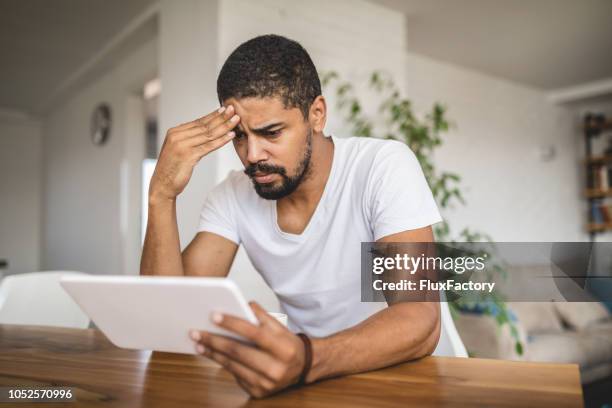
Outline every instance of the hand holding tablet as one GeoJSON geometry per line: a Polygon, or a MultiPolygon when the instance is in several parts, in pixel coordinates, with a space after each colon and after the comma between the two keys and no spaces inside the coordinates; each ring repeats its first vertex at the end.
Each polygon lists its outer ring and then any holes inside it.
{"type": "Polygon", "coordinates": [[[225,278],[124,276],[73,276],[62,278],[60,283],[98,327],[116,346],[129,349],[150,350],[190,354],[196,354],[193,341],[189,337],[190,330],[201,330],[243,340],[234,333],[224,330],[211,322],[210,317],[213,312],[219,312],[241,318],[255,324],[259,324],[257,319],[237,287],[232,281],[225,278]]]}

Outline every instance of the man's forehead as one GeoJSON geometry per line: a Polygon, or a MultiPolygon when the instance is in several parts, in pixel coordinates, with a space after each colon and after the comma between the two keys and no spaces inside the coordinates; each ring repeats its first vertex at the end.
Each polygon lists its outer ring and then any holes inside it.
{"type": "Polygon", "coordinates": [[[268,97],[264,98],[252,97],[246,98],[230,98],[222,102],[224,106],[232,105],[241,119],[240,123],[251,129],[258,129],[268,127],[273,124],[284,123],[295,119],[299,119],[301,112],[298,108],[286,108],[283,103],[280,97],[268,97]]]}

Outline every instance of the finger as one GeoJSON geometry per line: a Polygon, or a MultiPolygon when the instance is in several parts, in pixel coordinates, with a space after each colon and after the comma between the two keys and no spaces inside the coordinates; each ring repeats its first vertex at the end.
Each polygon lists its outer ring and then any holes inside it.
{"type": "Polygon", "coordinates": [[[257,398],[261,398],[265,396],[266,394],[264,390],[262,388],[254,386],[234,375],[234,378],[241,388],[242,388],[252,397],[257,398]]]}
{"type": "Polygon", "coordinates": [[[294,338],[294,334],[289,332],[289,330],[276,319],[265,311],[258,303],[252,301],[248,303],[260,322],[260,326],[263,332],[268,334],[272,339],[273,344],[268,349],[273,355],[281,360],[284,360],[292,358],[290,342],[283,334],[288,334],[294,338]]]}
{"type": "Polygon", "coordinates": [[[240,120],[239,115],[235,115],[229,120],[224,122],[213,129],[205,126],[197,128],[193,128],[194,131],[191,136],[183,140],[188,147],[192,147],[200,145],[224,136],[235,128],[238,124],[240,120]],[[195,129],[199,129],[199,132],[195,133],[195,129]]]}
{"type": "Polygon", "coordinates": [[[250,395],[252,396],[254,391],[254,387],[239,377],[235,375],[232,374],[233,377],[238,385],[246,392],[250,395]]]}
{"type": "Polygon", "coordinates": [[[262,325],[268,326],[276,332],[281,331],[285,331],[286,329],[278,320],[269,314],[255,301],[250,301],[249,305],[262,325]]]}
{"type": "Polygon", "coordinates": [[[181,141],[187,140],[191,138],[200,136],[206,134],[206,132],[202,127],[198,126],[194,126],[189,128],[184,129],[179,132],[177,132],[177,141],[181,141]]]}
{"type": "Polygon", "coordinates": [[[231,119],[235,114],[234,108],[230,105],[222,112],[210,118],[201,119],[196,121],[199,125],[205,129],[209,129],[210,130],[214,129],[223,123],[231,119]]]}
{"type": "Polygon", "coordinates": [[[206,357],[218,363],[232,374],[239,385],[247,392],[251,395],[257,397],[261,397],[268,394],[276,388],[275,383],[269,379],[246,366],[233,360],[224,354],[208,349],[198,349],[199,352],[206,357]]]}
{"type": "Polygon", "coordinates": [[[205,350],[209,350],[213,352],[221,353],[231,360],[239,363],[271,379],[275,379],[281,372],[282,368],[279,363],[269,354],[254,347],[240,343],[239,341],[223,336],[216,335],[206,332],[200,332],[199,344],[203,345],[205,350]]]}
{"type": "MultiPolygon", "coordinates": [[[[183,141],[199,135],[209,135],[214,128],[208,124],[210,120],[215,120],[219,118],[220,123],[231,119],[233,115],[230,114],[227,119],[224,117],[226,110],[222,112],[218,110],[206,116],[170,129],[164,141],[164,146],[168,140],[169,141],[182,143],[183,141]]],[[[219,127],[216,124],[215,127],[219,127]]]]}
{"type": "Polygon", "coordinates": [[[197,146],[193,147],[196,155],[196,160],[200,160],[204,156],[218,149],[226,144],[230,141],[236,136],[234,131],[230,131],[225,135],[216,139],[206,142],[197,146]]]}
{"type": "Polygon", "coordinates": [[[196,119],[182,124],[176,127],[181,130],[190,128],[198,126],[209,121],[225,112],[227,108],[224,105],[216,110],[196,119]]]}
{"type": "Polygon", "coordinates": [[[188,147],[192,147],[200,145],[216,139],[222,137],[234,129],[240,120],[239,115],[234,115],[227,121],[225,121],[213,129],[207,125],[191,128],[185,132],[192,132],[192,136],[181,140],[188,147]]]}
{"type": "Polygon", "coordinates": [[[247,385],[251,387],[262,387],[270,389],[274,387],[274,383],[270,380],[248,367],[240,363],[235,361],[223,354],[206,348],[201,354],[211,359],[219,364],[247,385]]]}
{"type": "Polygon", "coordinates": [[[235,132],[231,131],[231,130],[223,134],[213,137],[208,133],[196,129],[198,128],[193,128],[194,131],[192,135],[180,141],[182,147],[187,148],[191,148],[200,146],[219,138],[226,136],[230,131],[235,137],[235,132]]]}
{"type": "Polygon", "coordinates": [[[236,114],[218,124],[215,126],[210,125],[209,130],[210,138],[213,139],[218,137],[230,131],[236,127],[240,121],[240,117],[236,114]]]}
{"type": "Polygon", "coordinates": [[[243,319],[230,315],[218,313],[214,313],[212,321],[220,327],[237,334],[249,340],[257,345],[257,346],[274,354],[277,344],[277,340],[273,334],[265,327],[253,324],[243,319]]]}

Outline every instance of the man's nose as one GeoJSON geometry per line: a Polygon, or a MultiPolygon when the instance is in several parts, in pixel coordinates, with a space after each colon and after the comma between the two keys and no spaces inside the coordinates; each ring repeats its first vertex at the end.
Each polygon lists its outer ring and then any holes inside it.
{"type": "Polygon", "coordinates": [[[267,160],[268,159],[267,154],[261,142],[257,136],[248,136],[247,155],[247,161],[252,164],[267,160]]]}

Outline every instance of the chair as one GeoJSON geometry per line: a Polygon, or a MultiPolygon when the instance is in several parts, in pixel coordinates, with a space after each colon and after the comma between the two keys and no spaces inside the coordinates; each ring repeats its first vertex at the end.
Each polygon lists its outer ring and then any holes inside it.
{"type": "Polygon", "coordinates": [[[0,281],[0,324],[36,325],[69,327],[74,328],[87,328],[90,322],[89,318],[63,289],[59,284],[59,277],[80,274],[79,272],[49,271],[10,275],[0,281]]]}
{"type": "Polygon", "coordinates": [[[462,357],[468,357],[466,349],[460,337],[456,328],[447,302],[441,300],[440,304],[441,322],[441,330],[439,342],[433,354],[435,356],[462,357]]]}

